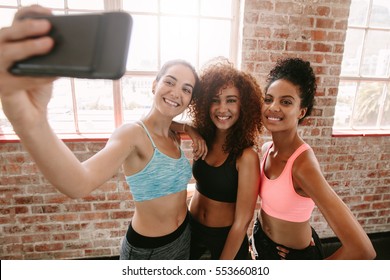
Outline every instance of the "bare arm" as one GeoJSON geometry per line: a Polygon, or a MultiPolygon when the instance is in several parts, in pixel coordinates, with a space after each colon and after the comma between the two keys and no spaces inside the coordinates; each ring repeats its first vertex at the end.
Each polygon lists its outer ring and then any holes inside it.
{"type": "Polygon", "coordinates": [[[131,153],[133,145],[130,139],[137,138],[136,134],[129,138],[129,131],[122,128],[116,130],[104,148],[87,160],[81,163],[72,152],[54,133],[46,121],[39,126],[32,129],[19,129],[18,134],[24,147],[30,154],[43,174],[49,181],[55,187],[61,192],[73,198],[83,197],[91,192],[115,175],[126,158],[131,153]]]}
{"type": "Polygon", "coordinates": [[[238,170],[238,189],[236,207],[234,221],[229,233],[223,250],[220,259],[234,259],[241,245],[243,240],[247,233],[248,228],[253,216],[256,203],[259,185],[260,173],[259,158],[257,153],[251,148],[247,148],[241,157],[237,162],[238,170]]]}
{"type": "Polygon", "coordinates": [[[365,232],[350,210],[329,185],[322,174],[321,170],[313,151],[308,151],[298,158],[293,169],[293,176],[294,180],[302,189],[306,194],[312,198],[334,232],[339,239],[342,245],[336,252],[329,257],[329,259],[373,259],[376,255],[375,251],[370,240],[365,232]]]}
{"type": "Polygon", "coordinates": [[[190,125],[186,123],[180,123],[173,121],[170,127],[173,131],[178,132],[187,133],[193,142],[192,146],[193,148],[193,158],[194,160],[198,160],[200,158],[204,159],[206,156],[208,151],[206,143],[202,136],[198,133],[196,129],[190,125]]]}

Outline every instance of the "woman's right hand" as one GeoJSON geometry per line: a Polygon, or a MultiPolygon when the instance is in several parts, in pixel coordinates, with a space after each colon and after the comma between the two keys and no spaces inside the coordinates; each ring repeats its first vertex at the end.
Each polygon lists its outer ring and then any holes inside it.
{"type": "Polygon", "coordinates": [[[208,152],[208,150],[206,142],[203,138],[198,132],[195,128],[189,125],[185,125],[185,131],[189,136],[192,139],[193,157],[194,160],[197,160],[201,158],[204,160],[208,152]]]}
{"type": "Polygon", "coordinates": [[[49,21],[41,19],[20,19],[28,13],[52,14],[50,10],[36,5],[28,7],[20,9],[15,15],[12,25],[1,29],[0,32],[0,96],[4,113],[13,125],[15,130],[20,127],[28,127],[44,119],[46,120],[47,105],[51,97],[51,92],[52,82],[56,79],[51,77],[43,78],[15,76],[8,71],[11,66],[17,61],[33,56],[47,53],[52,49],[54,42],[49,36],[45,36],[50,30],[51,27],[49,21]]]}

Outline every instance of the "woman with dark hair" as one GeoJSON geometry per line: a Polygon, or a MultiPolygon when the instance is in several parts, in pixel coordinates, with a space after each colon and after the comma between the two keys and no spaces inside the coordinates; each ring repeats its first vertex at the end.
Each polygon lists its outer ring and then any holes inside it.
{"type": "Polygon", "coordinates": [[[180,147],[179,139],[170,129],[172,119],[182,113],[188,106],[198,90],[199,80],[197,73],[188,62],[181,60],[168,61],[162,68],[153,82],[154,103],[149,113],[139,122],[125,124],[115,130],[103,149],[84,162],[80,162],[72,152],[56,135],[51,128],[47,116],[47,106],[51,96],[52,79],[46,78],[18,77],[11,75],[7,70],[16,61],[30,56],[48,53],[53,45],[53,39],[45,35],[50,29],[50,23],[46,20],[29,19],[18,20],[30,12],[50,14],[50,11],[39,6],[32,6],[18,11],[12,26],[0,30],[0,93],[4,111],[25,148],[31,155],[44,175],[59,191],[72,198],[80,198],[92,192],[116,174],[122,168],[134,199],[135,210],[126,235],[123,240],[120,253],[120,259],[188,259],[190,246],[189,216],[187,206],[187,185],[191,177],[191,166],[180,147]]]}
{"type": "Polygon", "coordinates": [[[324,257],[320,240],[314,229],[310,226],[309,220],[315,205],[317,206],[340,241],[342,246],[332,254],[328,259],[371,259],[375,258],[376,253],[368,237],[356,219],[348,208],[332,189],[323,176],[318,162],[312,149],[298,134],[298,124],[312,112],[316,90],[316,78],[310,63],[298,58],[288,58],[279,61],[269,74],[265,91],[264,104],[262,108],[262,120],[264,125],[271,134],[273,140],[263,145],[263,157],[261,161],[261,178],[259,195],[261,199],[261,206],[259,218],[255,222],[253,230],[252,249],[256,259],[323,259],[324,257]]]}
{"type": "MultiPolygon", "coordinates": [[[[194,143],[194,151],[201,149],[202,158],[195,158],[193,165],[193,175],[196,181],[196,189],[189,205],[192,238],[191,243],[191,259],[204,258],[203,254],[207,252],[214,259],[249,259],[249,251],[247,229],[252,219],[256,203],[259,179],[259,159],[256,147],[262,127],[260,111],[261,107],[261,90],[254,77],[236,69],[228,60],[221,58],[217,58],[206,65],[200,75],[201,85],[199,94],[194,95],[194,102],[190,107],[190,111],[193,118],[193,125],[206,142],[207,148],[199,146],[199,141],[194,143]]],[[[194,140],[192,126],[183,126],[194,140]]]]}

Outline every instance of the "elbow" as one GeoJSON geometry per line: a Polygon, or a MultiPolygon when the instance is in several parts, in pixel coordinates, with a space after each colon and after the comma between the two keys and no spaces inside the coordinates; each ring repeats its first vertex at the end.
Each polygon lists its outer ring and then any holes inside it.
{"type": "Polygon", "coordinates": [[[247,232],[248,229],[250,225],[252,218],[253,217],[249,217],[244,219],[240,219],[236,220],[233,224],[233,228],[234,227],[241,229],[243,231],[247,232]],[[240,222],[237,222],[238,221],[240,222]]]}
{"type": "Polygon", "coordinates": [[[373,246],[370,246],[370,248],[367,248],[364,253],[364,255],[362,259],[367,260],[371,260],[375,259],[377,255],[375,250],[373,246]]]}
{"type": "Polygon", "coordinates": [[[340,247],[335,253],[331,255],[328,259],[334,259],[355,260],[372,260],[376,258],[376,252],[371,242],[367,242],[363,243],[358,243],[345,245],[345,244],[340,247]]]}
{"type": "Polygon", "coordinates": [[[74,194],[70,194],[64,193],[65,195],[72,199],[77,199],[85,197],[83,196],[85,195],[74,194]]]}
{"type": "Polygon", "coordinates": [[[361,250],[359,250],[361,254],[360,258],[358,259],[365,260],[372,260],[376,258],[376,252],[373,246],[371,241],[368,239],[366,243],[362,246],[361,250]]]}
{"type": "Polygon", "coordinates": [[[354,259],[359,260],[372,260],[376,258],[376,252],[373,248],[372,250],[367,250],[363,252],[359,252],[354,259]]]}
{"type": "Polygon", "coordinates": [[[355,258],[353,259],[362,260],[372,260],[376,258],[376,252],[372,244],[370,243],[365,246],[361,247],[360,248],[359,250],[355,252],[355,258]]]}
{"type": "Polygon", "coordinates": [[[60,192],[68,197],[72,199],[77,199],[82,198],[89,194],[89,193],[82,190],[72,190],[64,189],[59,186],[53,186],[60,192]]]}

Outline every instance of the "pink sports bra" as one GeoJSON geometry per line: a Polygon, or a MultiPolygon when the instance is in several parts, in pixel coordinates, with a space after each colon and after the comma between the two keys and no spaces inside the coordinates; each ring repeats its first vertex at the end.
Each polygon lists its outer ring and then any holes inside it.
{"type": "Polygon", "coordinates": [[[268,157],[269,151],[273,144],[270,145],[262,159],[261,164],[261,170],[260,193],[262,209],[269,215],[274,217],[280,219],[292,222],[303,222],[309,220],[315,204],[311,198],[304,197],[296,193],[293,185],[292,176],[292,167],[295,160],[301,153],[311,148],[308,144],[304,143],[294,152],[288,160],[281,174],[275,179],[268,179],[264,171],[266,161],[268,157]]]}

